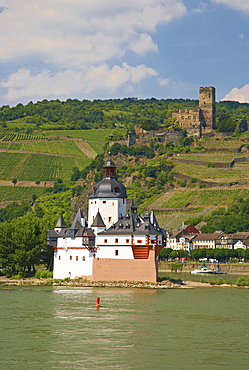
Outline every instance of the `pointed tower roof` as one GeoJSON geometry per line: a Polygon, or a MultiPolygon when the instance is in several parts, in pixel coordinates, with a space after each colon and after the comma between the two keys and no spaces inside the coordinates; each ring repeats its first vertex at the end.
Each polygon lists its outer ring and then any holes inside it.
{"type": "Polygon", "coordinates": [[[79,229],[79,224],[81,228],[86,226],[86,222],[81,209],[79,209],[76,215],[72,224],[71,229],[79,229]],[[77,224],[77,228],[76,226],[77,224]]]}
{"type": "Polygon", "coordinates": [[[150,221],[153,226],[157,228],[159,228],[159,225],[157,220],[153,211],[152,211],[150,215],[150,221]]]}
{"type": "Polygon", "coordinates": [[[67,228],[67,226],[62,215],[62,213],[61,213],[58,220],[56,225],[55,228],[67,228]]]}
{"type": "Polygon", "coordinates": [[[70,229],[77,230],[82,229],[83,228],[81,223],[77,220],[75,221],[74,221],[70,229]]]}
{"type": "Polygon", "coordinates": [[[131,199],[130,206],[131,207],[129,207],[131,212],[133,213],[137,213],[137,209],[139,208],[135,205],[134,199],[131,199]]]}
{"type": "Polygon", "coordinates": [[[95,217],[91,226],[92,227],[105,227],[105,225],[101,215],[99,211],[99,209],[95,217]]]}

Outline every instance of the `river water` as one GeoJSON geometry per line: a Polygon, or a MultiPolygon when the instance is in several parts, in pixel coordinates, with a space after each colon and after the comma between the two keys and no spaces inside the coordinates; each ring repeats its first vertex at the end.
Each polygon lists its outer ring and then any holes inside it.
{"type": "Polygon", "coordinates": [[[249,369],[249,289],[212,287],[197,289],[149,290],[138,289],[51,287],[34,287],[28,288],[16,287],[9,289],[0,287],[1,324],[0,347],[0,370],[65,369],[69,370],[78,369],[147,369],[151,370],[158,369],[223,369],[249,369]],[[101,297],[101,307],[96,310],[95,303],[96,297],[101,297]]]}

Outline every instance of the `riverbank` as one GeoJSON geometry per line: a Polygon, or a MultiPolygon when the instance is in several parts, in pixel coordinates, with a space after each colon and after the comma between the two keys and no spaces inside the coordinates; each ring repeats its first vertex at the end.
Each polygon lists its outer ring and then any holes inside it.
{"type": "MultiPolygon", "coordinates": [[[[163,280],[163,281],[155,283],[145,282],[139,282],[117,281],[110,282],[96,281],[88,281],[81,279],[65,280],[43,279],[30,278],[18,279],[12,279],[4,277],[0,277],[0,290],[2,286],[2,288],[6,290],[16,286],[20,287],[43,286],[55,286],[78,287],[119,288],[129,288],[152,289],[189,289],[209,287],[234,287],[238,288],[238,286],[234,284],[210,284],[206,282],[188,281],[180,281],[172,279],[163,280]]],[[[249,286],[245,286],[244,288],[249,288],[249,286]]]]}
{"type": "MultiPolygon", "coordinates": [[[[204,263],[205,265],[215,271],[217,267],[218,267],[220,271],[227,274],[248,275],[249,275],[249,263],[216,263],[204,263]]],[[[189,272],[192,270],[196,269],[200,269],[203,265],[203,263],[188,262],[184,262],[182,263],[182,267],[181,271],[179,268],[179,271],[184,272],[189,272]]],[[[174,262],[159,262],[158,264],[158,268],[160,272],[171,272],[172,270],[172,265],[173,265],[177,264],[174,262]]],[[[181,264],[180,260],[179,263],[181,264]]]]}

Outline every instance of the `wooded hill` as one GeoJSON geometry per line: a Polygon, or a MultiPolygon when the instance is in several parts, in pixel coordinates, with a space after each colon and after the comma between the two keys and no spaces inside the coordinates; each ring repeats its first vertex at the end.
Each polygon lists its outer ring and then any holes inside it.
{"type": "MultiPolygon", "coordinates": [[[[177,124],[171,117],[172,109],[198,107],[198,101],[176,99],[158,100],[154,99],[140,100],[129,98],[128,99],[100,101],[83,101],[73,100],[30,103],[25,106],[20,104],[12,108],[5,106],[0,109],[0,266],[8,275],[23,274],[40,264],[51,264],[52,251],[46,246],[46,230],[54,227],[61,212],[68,226],[79,206],[86,216],[87,197],[94,183],[102,178],[102,167],[108,151],[112,152],[114,161],[118,168],[119,179],[126,185],[129,198],[134,198],[141,212],[147,209],[155,211],[161,226],[167,229],[179,226],[183,221],[196,223],[200,221],[208,222],[203,230],[212,232],[216,227],[228,233],[238,231],[249,231],[248,217],[249,211],[249,133],[236,133],[231,136],[206,138],[199,140],[184,135],[177,145],[172,142],[162,143],[152,136],[147,143],[128,147],[123,143],[116,142],[110,148],[108,144],[111,134],[114,141],[127,137],[127,132],[137,125],[163,129],[173,128],[180,130],[177,124]]],[[[217,106],[218,122],[233,123],[233,129],[240,120],[249,118],[249,104],[241,104],[234,102],[219,102],[217,106]]]]}
{"type": "MultiPolygon", "coordinates": [[[[155,124],[162,129],[173,128],[179,129],[171,117],[171,110],[181,108],[195,108],[199,105],[197,100],[170,99],[162,100],[153,99],[139,100],[135,98],[126,99],[83,101],[69,99],[65,102],[44,100],[35,104],[31,102],[25,106],[20,103],[15,107],[4,106],[0,108],[0,200],[2,207],[13,201],[29,200],[38,204],[41,196],[49,191],[53,191],[53,181],[57,192],[70,188],[73,194],[80,192],[75,190],[79,184],[86,190],[82,199],[74,199],[73,204],[77,207],[81,202],[85,203],[87,190],[91,183],[100,179],[102,175],[103,153],[108,151],[107,147],[110,133],[117,140],[126,137],[128,130],[133,130],[135,125],[142,125],[149,122],[155,124]],[[97,162],[92,159],[98,155],[97,162]]],[[[222,138],[205,138],[198,140],[188,137],[180,140],[179,145],[171,143],[161,144],[152,138],[149,145],[138,145],[128,148],[117,143],[110,147],[118,166],[118,175],[128,188],[129,197],[133,197],[143,212],[146,208],[155,210],[162,225],[167,228],[175,227],[191,216],[206,215],[220,207],[227,207],[240,196],[247,196],[246,190],[249,183],[248,134],[236,132],[233,136],[222,138]],[[239,158],[240,162],[236,162],[229,168],[234,158],[239,158]]],[[[249,119],[249,104],[241,104],[237,102],[218,102],[217,107],[217,119],[226,117],[237,123],[242,119],[249,119]]]]}

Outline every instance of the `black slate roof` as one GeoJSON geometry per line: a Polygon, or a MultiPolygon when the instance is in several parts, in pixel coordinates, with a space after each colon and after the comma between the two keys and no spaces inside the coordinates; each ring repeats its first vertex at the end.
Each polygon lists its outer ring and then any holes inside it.
{"type": "Polygon", "coordinates": [[[91,226],[92,227],[105,227],[105,225],[101,215],[99,211],[98,211],[95,217],[91,226]]]}
{"type": "Polygon", "coordinates": [[[127,198],[126,189],[124,185],[115,178],[113,177],[109,177],[104,178],[98,183],[94,186],[92,194],[88,196],[90,199],[95,198],[127,198]]]}
{"type": "Polygon", "coordinates": [[[98,234],[101,235],[128,235],[132,234],[141,235],[162,235],[163,233],[161,229],[159,228],[154,227],[153,225],[148,218],[145,219],[140,216],[137,214],[130,212],[124,216],[119,218],[119,220],[108,229],[103,231],[98,234]]]}
{"type": "Polygon", "coordinates": [[[67,228],[67,226],[61,213],[59,217],[59,218],[55,227],[58,228],[67,228]]]}

